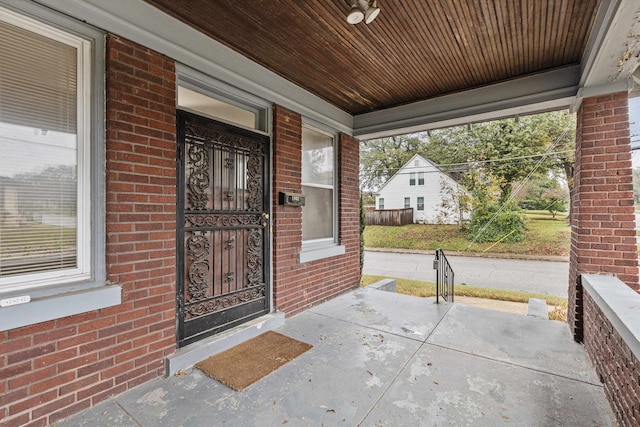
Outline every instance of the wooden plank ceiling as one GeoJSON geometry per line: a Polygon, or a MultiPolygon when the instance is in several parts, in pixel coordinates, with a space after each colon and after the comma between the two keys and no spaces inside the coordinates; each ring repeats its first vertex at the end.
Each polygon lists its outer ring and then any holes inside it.
{"type": "Polygon", "coordinates": [[[345,20],[349,7],[347,0],[251,0],[145,0],[151,4],[172,15],[249,58],[344,110],[355,115],[435,97],[580,62],[600,0],[379,0],[380,14],[372,24],[349,25],[345,20]]]}

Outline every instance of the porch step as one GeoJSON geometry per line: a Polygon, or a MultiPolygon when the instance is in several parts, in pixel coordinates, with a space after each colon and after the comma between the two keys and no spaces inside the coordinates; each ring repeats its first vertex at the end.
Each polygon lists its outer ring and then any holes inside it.
{"type": "Polygon", "coordinates": [[[285,320],[285,314],[281,312],[274,312],[258,318],[219,334],[194,343],[179,349],[165,359],[165,372],[166,376],[171,376],[182,370],[188,369],[192,367],[197,363],[207,358],[248,340],[268,331],[273,330],[283,325],[285,320]]]}
{"type": "Polygon", "coordinates": [[[534,298],[529,298],[528,303],[527,315],[533,317],[546,320],[549,320],[547,304],[545,300],[534,298]]]}
{"type": "Polygon", "coordinates": [[[368,289],[373,289],[385,291],[390,292],[396,292],[396,281],[393,279],[389,279],[387,278],[373,283],[367,286],[368,289]]]}

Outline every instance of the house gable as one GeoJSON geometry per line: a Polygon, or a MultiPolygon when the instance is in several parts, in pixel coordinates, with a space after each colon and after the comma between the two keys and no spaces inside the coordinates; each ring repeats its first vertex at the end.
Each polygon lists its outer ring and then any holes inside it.
{"type": "Polygon", "coordinates": [[[442,207],[443,197],[451,198],[443,190],[443,186],[456,190],[460,187],[457,182],[440,170],[436,164],[420,155],[416,154],[391,177],[381,188],[376,199],[376,208],[380,209],[380,199],[383,199],[384,209],[405,209],[407,197],[409,207],[413,208],[414,222],[424,222],[433,223],[440,219],[453,224],[457,221],[456,212],[447,211],[442,207]]]}

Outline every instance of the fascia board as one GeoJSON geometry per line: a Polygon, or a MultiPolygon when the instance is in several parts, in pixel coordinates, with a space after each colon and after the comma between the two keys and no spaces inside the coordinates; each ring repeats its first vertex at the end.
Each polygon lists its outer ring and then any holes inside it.
{"type": "Polygon", "coordinates": [[[567,108],[573,104],[577,92],[580,73],[580,65],[574,65],[527,76],[512,80],[453,94],[392,108],[354,116],[354,135],[361,139],[372,139],[394,134],[407,133],[458,125],[467,123],[497,119],[520,114],[526,114],[567,108]]]}
{"type": "MultiPolygon", "coordinates": [[[[636,0],[604,0],[596,17],[596,21],[582,59],[583,67],[580,80],[580,88],[604,87],[630,79],[640,63],[638,56],[640,49],[640,40],[637,36],[640,32],[640,3],[636,0]]],[[[616,86],[611,86],[613,90],[616,86]]]]}

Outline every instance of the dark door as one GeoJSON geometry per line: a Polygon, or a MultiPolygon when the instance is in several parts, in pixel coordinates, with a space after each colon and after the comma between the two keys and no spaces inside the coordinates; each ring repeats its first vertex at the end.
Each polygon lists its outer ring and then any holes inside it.
{"type": "Polygon", "coordinates": [[[177,274],[178,344],[183,346],[270,312],[269,287],[269,138],[185,112],[178,111],[178,211],[177,274]]]}

